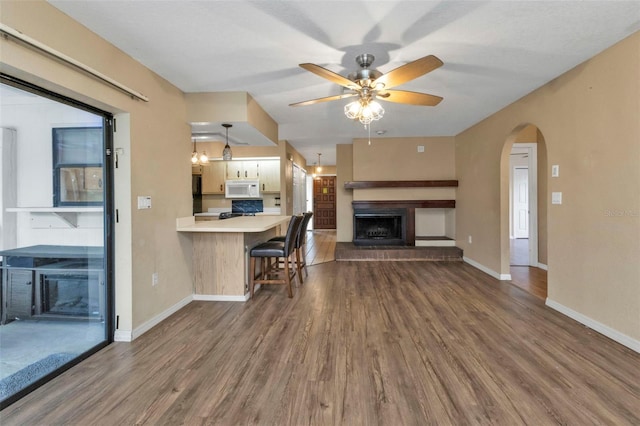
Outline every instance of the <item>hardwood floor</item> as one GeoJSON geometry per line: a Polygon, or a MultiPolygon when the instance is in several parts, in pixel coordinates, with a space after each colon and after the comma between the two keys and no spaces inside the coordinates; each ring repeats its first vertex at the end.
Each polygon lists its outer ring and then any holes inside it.
{"type": "Polygon", "coordinates": [[[529,239],[525,238],[521,238],[517,239],[510,239],[510,266],[527,266],[530,264],[529,259],[529,239]]]}
{"type": "Polygon", "coordinates": [[[511,279],[511,283],[524,290],[543,300],[545,300],[547,296],[547,271],[540,268],[537,268],[525,266],[511,266],[510,269],[511,279]]]}
{"type": "Polygon", "coordinates": [[[335,261],[336,233],[336,229],[332,230],[318,230],[308,231],[307,238],[307,247],[306,251],[307,255],[306,259],[309,265],[313,265],[328,262],[335,261]]]}
{"type": "Polygon", "coordinates": [[[130,344],[116,342],[0,413],[2,425],[69,424],[73,425],[186,424],[344,425],[591,424],[640,425],[640,355],[547,308],[539,299],[507,283],[502,283],[462,262],[330,262],[309,267],[309,277],[290,300],[282,287],[266,287],[248,302],[193,302],[130,344]]]}

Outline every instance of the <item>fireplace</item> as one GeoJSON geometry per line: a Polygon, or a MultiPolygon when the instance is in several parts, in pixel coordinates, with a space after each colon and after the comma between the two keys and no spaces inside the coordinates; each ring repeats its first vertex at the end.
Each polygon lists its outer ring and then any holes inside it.
{"type": "Polygon", "coordinates": [[[402,246],[406,245],[406,236],[407,218],[406,209],[354,209],[354,232],[353,243],[360,246],[375,245],[398,245],[402,246]]]}

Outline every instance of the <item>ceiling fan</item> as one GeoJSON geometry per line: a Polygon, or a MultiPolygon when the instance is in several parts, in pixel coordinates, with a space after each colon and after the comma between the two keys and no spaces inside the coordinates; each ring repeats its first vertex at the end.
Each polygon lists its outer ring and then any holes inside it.
{"type": "MultiPolygon", "coordinates": [[[[375,69],[370,68],[375,58],[373,54],[361,54],[356,57],[355,61],[362,68],[345,77],[313,63],[303,63],[298,66],[344,87],[342,94],[289,104],[292,106],[301,106],[353,97],[359,97],[359,104],[366,105],[377,99],[398,103],[425,106],[436,106],[443,98],[438,96],[410,91],[392,90],[392,88],[414,79],[434,70],[443,65],[443,61],[432,55],[426,56],[401,66],[385,74],[375,69]]],[[[350,117],[345,106],[345,113],[350,119],[359,117],[350,117]]]]}

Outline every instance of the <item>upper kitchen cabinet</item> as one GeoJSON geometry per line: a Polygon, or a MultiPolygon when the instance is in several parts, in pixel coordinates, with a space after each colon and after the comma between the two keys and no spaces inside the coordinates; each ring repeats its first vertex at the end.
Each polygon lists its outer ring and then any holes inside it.
{"type": "Polygon", "coordinates": [[[260,177],[259,162],[252,160],[245,160],[241,161],[231,161],[227,162],[226,177],[231,180],[236,179],[257,179],[260,177]]]}
{"type": "Polygon", "coordinates": [[[223,194],[225,193],[226,161],[212,161],[206,166],[202,166],[202,194],[223,194]]]}
{"type": "Polygon", "coordinates": [[[259,178],[261,191],[267,193],[280,193],[280,160],[265,160],[260,162],[259,168],[260,170],[260,174],[259,178]]]}

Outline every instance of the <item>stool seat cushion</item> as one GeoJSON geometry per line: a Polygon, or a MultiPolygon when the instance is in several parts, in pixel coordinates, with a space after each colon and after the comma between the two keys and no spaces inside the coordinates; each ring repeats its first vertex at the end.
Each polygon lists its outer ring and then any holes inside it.
{"type": "Polygon", "coordinates": [[[275,241],[268,241],[258,245],[251,249],[250,256],[255,257],[285,257],[285,247],[283,242],[275,241]]]}

